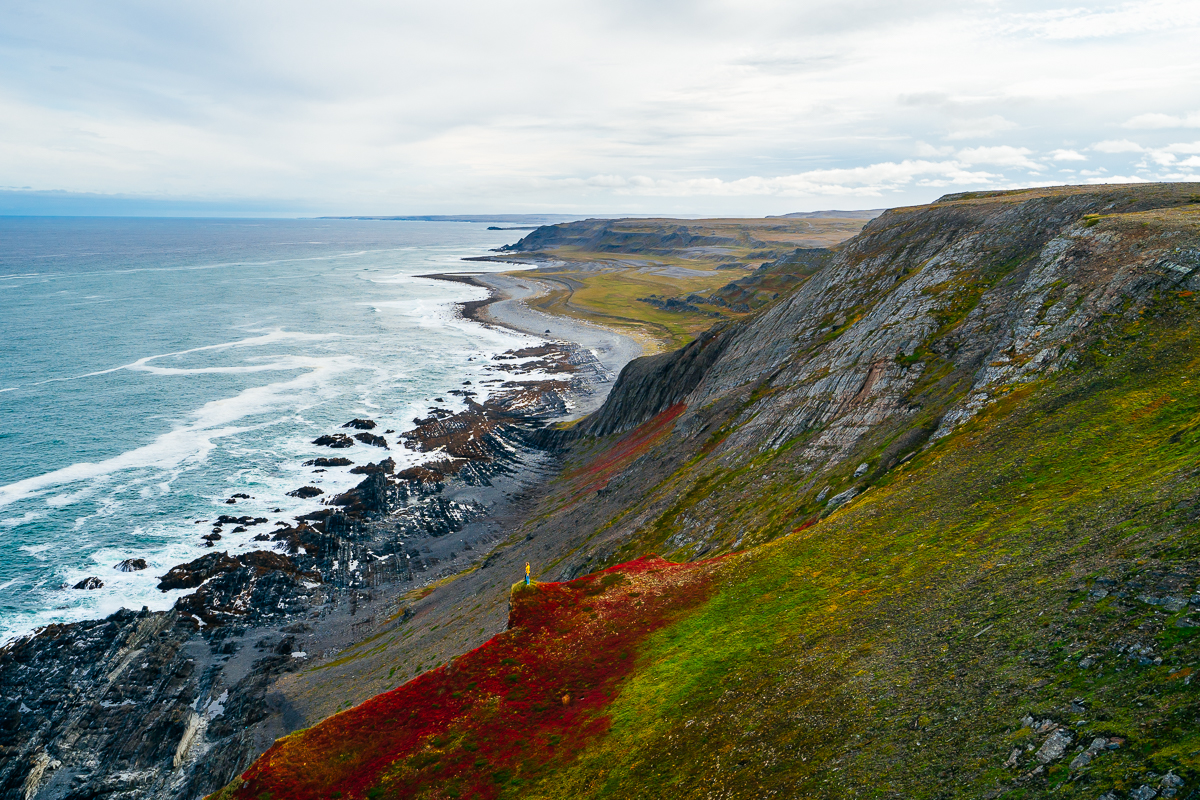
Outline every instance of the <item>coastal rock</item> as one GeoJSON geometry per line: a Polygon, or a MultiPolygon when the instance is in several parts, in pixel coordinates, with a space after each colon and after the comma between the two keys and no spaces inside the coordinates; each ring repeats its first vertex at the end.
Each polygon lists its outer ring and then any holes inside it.
{"type": "Polygon", "coordinates": [[[81,590],[92,590],[101,588],[105,585],[100,578],[92,576],[84,579],[80,581],[71,588],[81,590]]]}
{"type": "Polygon", "coordinates": [[[304,486],[287,493],[290,496],[305,499],[312,498],[324,494],[323,490],[317,487],[311,486],[304,486]]]}
{"type": "Polygon", "coordinates": [[[393,474],[396,465],[394,460],[390,457],[382,461],[365,465],[356,466],[350,470],[350,474],[367,474],[378,473],[393,474]]]}
{"type": "Polygon", "coordinates": [[[313,445],[324,446],[337,449],[350,447],[354,445],[354,440],[349,436],[345,434],[325,434],[312,441],[313,445]]]}
{"type": "Polygon", "coordinates": [[[397,478],[406,481],[410,481],[420,484],[432,484],[441,482],[445,480],[446,475],[442,472],[427,465],[421,465],[405,469],[396,474],[397,478]]]}
{"type": "MultiPolygon", "coordinates": [[[[319,556],[332,550],[336,550],[337,543],[331,540],[320,531],[304,522],[298,525],[286,527],[274,532],[270,539],[284,543],[289,553],[297,553],[303,550],[306,555],[319,556]]],[[[322,519],[326,519],[332,514],[327,509],[322,519]]]]}
{"type": "Polygon", "coordinates": [[[349,428],[367,431],[374,429],[378,425],[372,420],[368,419],[356,418],[341,426],[344,428],[349,428]]]}
{"type": "Polygon", "coordinates": [[[202,621],[209,627],[227,624],[235,618],[250,618],[256,621],[297,612],[304,608],[303,596],[308,593],[304,582],[319,584],[322,578],[316,573],[301,571],[292,560],[278,553],[260,550],[240,555],[234,560],[238,566],[216,573],[195,592],[180,599],[176,604],[176,610],[202,621]]]}
{"type": "Polygon", "coordinates": [[[354,488],[334,497],[332,504],[345,507],[346,513],[357,516],[378,516],[386,513],[388,509],[388,482],[383,471],[378,471],[371,474],[354,488]]]}
{"type": "Polygon", "coordinates": [[[342,457],[319,457],[317,458],[308,460],[303,462],[303,466],[330,467],[350,466],[354,463],[350,459],[342,457]]]}
{"type": "Polygon", "coordinates": [[[236,569],[241,565],[238,560],[229,556],[227,552],[208,554],[185,564],[175,566],[161,578],[157,588],[162,591],[192,588],[197,586],[216,574],[236,569]]]}
{"type": "Polygon", "coordinates": [[[130,572],[143,570],[147,569],[147,563],[145,559],[141,558],[126,559],[115,565],[114,569],[121,572],[130,572]]]}
{"type": "Polygon", "coordinates": [[[382,436],[372,434],[364,432],[355,434],[353,438],[365,444],[380,447],[387,449],[388,445],[386,439],[382,436]]]}
{"type": "Polygon", "coordinates": [[[220,515],[217,520],[217,525],[242,525],[249,526],[266,523],[268,519],[263,517],[253,517],[246,515],[239,517],[234,517],[230,515],[220,515]]]}

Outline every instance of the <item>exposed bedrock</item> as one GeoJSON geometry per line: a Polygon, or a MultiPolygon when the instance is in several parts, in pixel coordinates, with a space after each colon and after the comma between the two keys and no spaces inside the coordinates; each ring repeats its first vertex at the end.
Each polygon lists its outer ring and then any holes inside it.
{"type": "Polygon", "coordinates": [[[804,448],[815,464],[839,458],[883,421],[920,417],[938,420],[936,437],[970,418],[1002,388],[1030,380],[1071,362],[1074,342],[1097,319],[1157,290],[1195,281],[1200,252],[1179,252],[1179,232],[1146,228],[1120,235],[1090,227],[1084,215],[1127,213],[1188,203],[1195,185],[1179,184],[1143,191],[1099,187],[1062,194],[1015,199],[1002,194],[888,211],[868,224],[861,234],[837,249],[829,262],[790,296],[742,324],[720,324],[681,350],[633,361],[625,367],[604,406],[574,428],[572,434],[605,435],[631,429],[679,401],[690,408],[679,427],[704,426],[705,409],[730,394],[769,393],[770,401],[747,404],[726,448],[774,448],[809,431],[820,431],[804,448]]]}

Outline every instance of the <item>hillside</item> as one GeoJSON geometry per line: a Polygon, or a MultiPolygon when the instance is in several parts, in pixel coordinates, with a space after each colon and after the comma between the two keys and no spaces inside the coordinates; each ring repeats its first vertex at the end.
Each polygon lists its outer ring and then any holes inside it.
{"type": "Polygon", "coordinates": [[[636,335],[650,352],[679,347],[718,321],[739,319],[781,297],[803,282],[836,246],[858,233],[877,212],[822,212],[763,219],[590,219],[541,227],[511,245],[499,249],[504,254],[493,259],[536,265],[534,272],[521,272],[555,288],[534,302],[534,306],[544,311],[590,320],[636,335]]]}
{"type": "MultiPolygon", "coordinates": [[[[1200,700],[1191,681],[1200,658],[1200,400],[1193,384],[1200,357],[1200,185],[1065,187],[948,197],[930,206],[891,210],[868,224],[787,296],[740,321],[724,322],[678,351],[631,362],[602,409],[573,427],[542,433],[542,442],[563,451],[561,471],[535,496],[505,545],[478,569],[435,591],[415,611],[427,636],[439,601],[445,606],[434,627],[475,625],[461,609],[507,588],[527,559],[544,582],[514,594],[510,630],[433,672],[281,741],[221,794],[225,797],[1034,797],[1189,797],[1200,788],[1200,700]],[[647,591],[633,585],[649,564],[679,578],[647,591]],[[582,675],[587,685],[554,706],[559,689],[582,675]],[[688,567],[637,560],[652,551],[688,567]],[[572,707],[578,691],[589,697],[583,712],[572,707]],[[523,609],[553,605],[542,617],[523,609]]],[[[399,652],[383,645],[353,663],[354,675],[381,675],[399,652]]]]}

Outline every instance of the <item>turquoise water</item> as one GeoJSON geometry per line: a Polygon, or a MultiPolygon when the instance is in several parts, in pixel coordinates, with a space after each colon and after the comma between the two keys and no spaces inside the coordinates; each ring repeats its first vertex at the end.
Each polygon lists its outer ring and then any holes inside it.
{"type": "MultiPolygon", "coordinates": [[[[272,220],[195,220],[0,218],[0,542],[0,640],[49,623],[102,616],[120,607],[167,609],[178,595],[153,588],[167,568],[205,553],[200,537],[219,513],[285,519],[318,507],[320,501],[289,498],[286,493],[308,483],[334,493],[358,482],[345,467],[315,474],[300,462],[319,455],[344,455],[361,464],[390,454],[404,465],[416,457],[394,443],[389,452],[364,445],[333,451],[310,442],[355,417],[371,417],[384,429],[408,430],[436,396],[455,403],[447,391],[471,379],[478,390],[485,356],[527,343],[529,339],[454,318],[453,303],[485,296],[474,287],[413,277],[427,272],[505,268],[498,264],[462,264],[461,259],[514,240],[520,234],[467,223],[272,220]],[[149,570],[126,573],[113,569],[120,560],[145,557],[149,570]],[[88,591],[66,588],[91,575],[101,578],[104,588],[88,591]],[[234,505],[224,503],[235,492],[253,496],[234,505]]],[[[238,552],[269,524],[234,535],[227,526],[218,548],[238,552]]]]}

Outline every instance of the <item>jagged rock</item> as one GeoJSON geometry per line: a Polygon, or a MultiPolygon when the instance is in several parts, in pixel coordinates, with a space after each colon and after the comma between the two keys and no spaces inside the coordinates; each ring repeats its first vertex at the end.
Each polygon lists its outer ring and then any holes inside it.
{"type": "Polygon", "coordinates": [[[126,572],[138,571],[147,569],[147,563],[145,559],[141,558],[130,558],[122,561],[114,567],[117,571],[126,572]]]}
{"type": "Polygon", "coordinates": [[[1092,760],[1097,755],[1107,749],[1108,739],[1101,737],[1096,737],[1086,749],[1078,754],[1072,761],[1070,765],[1070,769],[1075,770],[1080,770],[1086,767],[1092,760]]]}
{"type": "Polygon", "coordinates": [[[318,496],[324,494],[323,490],[317,487],[311,486],[304,486],[287,493],[289,496],[306,499],[318,496]]]}
{"type": "Polygon", "coordinates": [[[329,467],[350,466],[354,462],[344,457],[319,457],[317,458],[308,460],[303,462],[303,466],[329,467]]]}
{"type": "Polygon", "coordinates": [[[1072,740],[1071,734],[1063,728],[1057,728],[1048,737],[1035,754],[1036,758],[1044,764],[1060,759],[1065,753],[1072,740]]]}
{"type": "Polygon", "coordinates": [[[1157,790],[1147,784],[1143,784],[1138,787],[1129,793],[1129,800],[1152,800],[1158,796],[1157,790]]]}
{"type": "Polygon", "coordinates": [[[1180,776],[1174,774],[1173,771],[1169,771],[1159,780],[1159,788],[1161,796],[1168,798],[1175,797],[1180,789],[1184,786],[1185,782],[1180,776]]]}
{"type": "Polygon", "coordinates": [[[92,590],[102,588],[104,585],[103,581],[97,577],[92,576],[84,579],[80,581],[72,587],[73,589],[84,590],[92,590]]]}
{"type": "Polygon", "coordinates": [[[363,433],[355,434],[353,438],[365,444],[379,447],[387,449],[388,445],[386,439],[382,436],[372,434],[364,432],[363,433]]]}
{"type": "Polygon", "coordinates": [[[860,493],[858,487],[852,487],[830,498],[826,506],[826,511],[831,511],[850,501],[860,493]]]}
{"type": "Polygon", "coordinates": [[[388,482],[384,473],[380,471],[371,474],[352,489],[333,498],[332,504],[346,507],[346,513],[359,516],[376,515],[382,515],[388,511],[388,482]]]}
{"type": "MultiPolygon", "coordinates": [[[[307,555],[319,555],[331,546],[321,532],[302,521],[300,525],[293,527],[289,526],[276,531],[272,536],[272,540],[285,542],[289,553],[296,553],[303,549],[307,555]]],[[[332,512],[325,509],[322,519],[328,518],[332,512]]]]}
{"type": "Polygon", "coordinates": [[[163,591],[192,588],[199,585],[214,575],[239,568],[240,564],[238,560],[230,557],[227,552],[209,554],[187,563],[172,568],[166,575],[161,578],[157,588],[163,591]]]}
{"type": "Polygon", "coordinates": [[[411,481],[421,484],[431,484],[440,482],[445,480],[445,474],[438,470],[425,465],[421,465],[405,469],[396,474],[397,478],[407,481],[411,481]]]}
{"type": "Polygon", "coordinates": [[[393,473],[396,465],[394,460],[390,457],[380,462],[357,466],[350,470],[350,474],[370,474],[378,472],[389,474],[393,473]]]}
{"type": "Polygon", "coordinates": [[[325,446],[333,448],[345,448],[353,446],[354,440],[347,434],[329,434],[323,435],[312,441],[313,445],[325,446]]]}
{"type": "Polygon", "coordinates": [[[366,431],[374,429],[377,425],[373,420],[368,419],[356,418],[347,423],[342,426],[344,428],[351,428],[366,431]]]}

